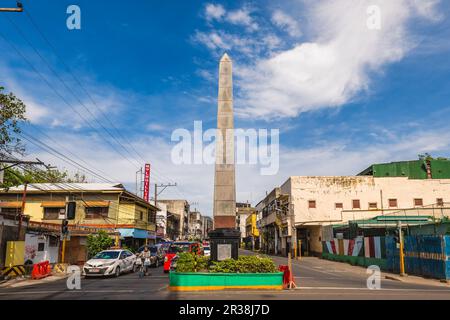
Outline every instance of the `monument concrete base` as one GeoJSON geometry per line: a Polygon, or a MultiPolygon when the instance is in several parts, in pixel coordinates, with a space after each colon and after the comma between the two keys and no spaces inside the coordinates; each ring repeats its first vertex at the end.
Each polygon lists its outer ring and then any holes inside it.
{"type": "Polygon", "coordinates": [[[238,252],[240,240],[240,232],[238,229],[228,228],[219,228],[209,232],[210,246],[211,253],[210,260],[213,261],[221,261],[229,258],[236,259],[238,258],[238,252]]]}

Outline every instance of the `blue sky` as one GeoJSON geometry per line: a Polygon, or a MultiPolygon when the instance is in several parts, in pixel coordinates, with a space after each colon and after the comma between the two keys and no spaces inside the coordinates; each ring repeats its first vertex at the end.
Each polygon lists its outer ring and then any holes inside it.
{"type": "MultiPolygon", "coordinates": [[[[179,187],[167,189],[160,197],[186,198],[207,214],[211,214],[213,165],[176,166],[170,162],[171,134],[176,127],[192,130],[194,120],[202,120],[204,128],[215,127],[218,60],[225,51],[234,59],[235,127],[280,129],[280,170],[276,176],[261,176],[254,166],[237,167],[237,201],[258,202],[265,193],[286,180],[291,175],[353,175],[374,162],[414,159],[419,153],[428,152],[436,156],[450,156],[450,98],[450,4],[436,0],[408,1],[356,1],[353,7],[343,0],[331,1],[291,0],[285,1],[126,1],[27,1],[22,2],[33,20],[55,49],[49,47],[26,14],[0,14],[0,84],[26,101],[30,123],[23,130],[42,141],[77,154],[93,169],[100,170],[111,179],[123,182],[134,191],[135,172],[144,159],[152,163],[152,182],[177,182],[179,187]],[[66,9],[71,3],[81,7],[81,30],[68,30],[66,9]],[[366,7],[375,4],[380,8],[381,30],[368,30],[366,7]],[[124,145],[132,144],[140,156],[131,150],[125,151],[105,133],[99,122],[115,135],[118,128],[121,136],[116,138],[124,145]],[[50,84],[51,89],[29,65],[8,43],[12,43],[50,84]],[[66,64],[87,90],[95,104],[65,69],[66,64]],[[54,90],[87,119],[89,123],[79,118],[54,90]],[[47,62],[69,89],[48,69],[47,62]],[[103,118],[106,112],[115,128],[103,118]],[[45,58],[46,63],[36,54],[33,47],[45,58]]],[[[37,157],[75,173],[78,169],[29,143],[27,158],[37,157]]]]}

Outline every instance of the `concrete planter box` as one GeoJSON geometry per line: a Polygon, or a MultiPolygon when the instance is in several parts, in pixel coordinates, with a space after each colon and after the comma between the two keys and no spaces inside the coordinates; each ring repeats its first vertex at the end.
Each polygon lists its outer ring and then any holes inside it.
{"type": "Polygon", "coordinates": [[[170,272],[169,277],[170,283],[168,288],[172,291],[188,291],[221,290],[233,289],[274,290],[282,290],[283,282],[283,272],[269,273],[190,273],[170,272]]]}

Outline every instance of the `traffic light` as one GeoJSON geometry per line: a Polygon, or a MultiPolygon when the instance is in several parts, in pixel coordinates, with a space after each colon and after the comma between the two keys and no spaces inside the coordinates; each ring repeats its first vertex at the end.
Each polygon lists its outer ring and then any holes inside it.
{"type": "Polygon", "coordinates": [[[71,220],[75,219],[76,206],[76,202],[75,201],[71,201],[67,203],[67,208],[66,219],[71,220]]]}
{"type": "Polygon", "coordinates": [[[397,228],[394,232],[394,239],[396,243],[400,243],[400,236],[399,231],[397,228]]]}
{"type": "Polygon", "coordinates": [[[68,234],[69,231],[68,226],[68,220],[66,219],[62,221],[62,227],[61,227],[62,229],[61,230],[62,234],[68,234]]]}

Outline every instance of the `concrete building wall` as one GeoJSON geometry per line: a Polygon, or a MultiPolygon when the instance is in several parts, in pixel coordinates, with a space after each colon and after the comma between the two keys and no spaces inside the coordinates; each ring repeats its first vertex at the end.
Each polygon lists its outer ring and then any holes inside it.
{"type": "MultiPolygon", "coordinates": [[[[401,210],[407,210],[409,215],[420,214],[411,209],[420,206],[415,205],[414,199],[422,199],[422,206],[436,204],[438,198],[450,203],[450,179],[410,179],[404,177],[341,176],[292,176],[281,187],[281,193],[289,194],[295,217],[296,229],[305,229],[309,252],[322,252],[321,237],[321,226],[357,219],[363,219],[385,214],[393,214],[401,210]],[[397,207],[390,206],[390,199],[396,199],[397,207]],[[359,200],[359,208],[354,207],[353,200],[359,200]],[[337,203],[342,204],[342,208],[336,207],[337,203]],[[373,208],[369,208],[369,203],[372,203],[373,208]]],[[[398,215],[404,215],[405,211],[400,211],[398,215]]],[[[431,210],[428,215],[434,215],[431,210]]],[[[420,215],[424,214],[422,209],[420,215]]]]}
{"type": "Polygon", "coordinates": [[[57,263],[59,255],[59,238],[55,237],[52,238],[51,236],[34,233],[27,233],[25,239],[25,261],[30,260],[34,263],[40,263],[38,262],[48,261],[51,263],[57,263]]]}
{"type": "Polygon", "coordinates": [[[381,213],[387,214],[400,210],[414,208],[414,199],[422,199],[423,206],[436,204],[438,197],[445,201],[450,201],[450,179],[416,180],[400,177],[390,178],[384,177],[376,178],[368,176],[333,177],[302,177],[296,176],[290,178],[281,188],[284,193],[290,189],[291,201],[294,206],[296,224],[301,223],[319,223],[328,224],[336,222],[344,222],[355,219],[369,218],[381,213]],[[389,199],[397,199],[397,206],[392,208],[389,204],[389,199]],[[360,208],[353,208],[353,200],[359,200],[360,208]],[[315,208],[309,208],[309,201],[315,201],[315,208]],[[376,209],[369,208],[369,203],[376,203],[376,209]],[[343,208],[336,208],[336,203],[342,203],[343,208]]]}
{"type": "Polygon", "coordinates": [[[188,215],[189,209],[189,203],[185,200],[158,200],[159,203],[163,203],[167,205],[167,211],[177,215],[180,217],[179,230],[179,238],[181,239],[187,236],[188,230],[188,225],[189,219],[188,215]]]}

